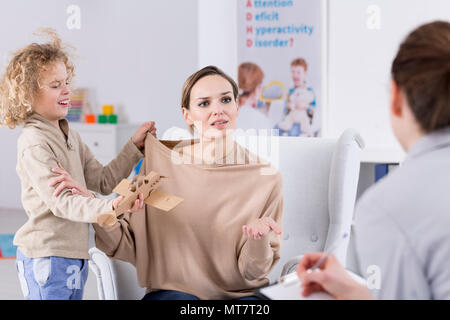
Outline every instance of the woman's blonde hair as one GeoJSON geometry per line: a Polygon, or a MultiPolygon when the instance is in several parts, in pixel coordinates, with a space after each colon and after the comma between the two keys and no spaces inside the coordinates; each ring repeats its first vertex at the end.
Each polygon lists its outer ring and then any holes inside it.
{"type": "Polygon", "coordinates": [[[37,92],[40,87],[39,80],[42,71],[46,70],[49,65],[56,62],[62,62],[65,64],[69,82],[74,76],[74,66],[69,57],[66,47],[62,44],[61,40],[54,30],[50,29],[42,29],[37,32],[43,34],[49,37],[50,41],[43,44],[33,43],[13,53],[11,60],[6,68],[5,72],[0,81],[0,125],[6,125],[12,129],[21,124],[33,113],[33,103],[37,92]]]}

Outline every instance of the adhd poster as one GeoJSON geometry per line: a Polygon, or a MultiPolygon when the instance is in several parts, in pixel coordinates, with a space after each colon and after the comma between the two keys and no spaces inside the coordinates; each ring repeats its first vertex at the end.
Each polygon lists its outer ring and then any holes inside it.
{"type": "Polygon", "coordinates": [[[238,58],[239,112],[237,127],[245,130],[254,129],[276,129],[280,136],[316,137],[321,135],[321,113],[322,33],[321,27],[322,11],[322,1],[312,0],[238,0],[237,10],[238,58]]]}

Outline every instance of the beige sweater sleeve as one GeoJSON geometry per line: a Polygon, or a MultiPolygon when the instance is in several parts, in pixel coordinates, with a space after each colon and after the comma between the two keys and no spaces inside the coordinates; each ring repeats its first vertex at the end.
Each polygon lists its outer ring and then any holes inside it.
{"type": "MultiPolygon", "coordinates": [[[[277,235],[274,231],[271,231],[259,240],[249,239],[244,243],[239,255],[238,260],[239,269],[243,277],[250,281],[266,277],[267,275],[280,258],[281,236],[277,235]]],[[[281,229],[282,223],[282,218],[283,204],[281,176],[268,199],[260,218],[267,217],[271,217],[278,225],[281,229]]]]}
{"type": "MultiPolygon", "coordinates": [[[[110,227],[101,227],[96,224],[93,225],[95,232],[95,243],[97,248],[104,252],[110,257],[129,262],[135,265],[136,263],[136,252],[134,231],[132,229],[129,222],[130,214],[126,213],[122,219],[118,219],[117,223],[110,227]]],[[[137,214],[138,212],[132,213],[137,214]]]]}
{"type": "MultiPolygon", "coordinates": [[[[136,261],[136,252],[134,231],[131,227],[130,222],[131,217],[130,213],[125,213],[121,219],[114,225],[110,227],[101,227],[96,224],[93,225],[95,232],[95,241],[96,247],[103,251],[110,257],[129,262],[135,265],[136,261]]],[[[125,145],[117,158],[133,154],[142,158],[142,154],[130,139],[126,145],[125,145]]],[[[91,160],[91,166],[95,168],[98,164],[91,160]]],[[[144,172],[145,162],[141,167],[140,174],[144,172]]],[[[136,214],[147,209],[144,208],[132,214],[136,214]]]]}
{"type": "Polygon", "coordinates": [[[143,156],[142,152],[134,144],[130,138],[121,150],[117,157],[110,162],[105,166],[96,160],[89,148],[83,142],[82,144],[84,159],[84,173],[86,185],[88,189],[106,195],[110,194],[116,185],[123,179],[129,176],[133,168],[136,164],[143,156]]]}
{"type": "Polygon", "coordinates": [[[54,188],[49,186],[50,182],[59,175],[52,172],[51,168],[57,168],[57,160],[54,154],[48,146],[39,144],[27,148],[21,153],[19,161],[22,168],[26,173],[30,181],[31,186],[34,188],[39,196],[39,201],[43,202],[55,216],[73,221],[91,223],[98,214],[112,210],[112,204],[113,200],[107,199],[100,199],[85,197],[78,195],[73,195],[69,189],[63,190],[57,197],[53,196],[54,188]]]}

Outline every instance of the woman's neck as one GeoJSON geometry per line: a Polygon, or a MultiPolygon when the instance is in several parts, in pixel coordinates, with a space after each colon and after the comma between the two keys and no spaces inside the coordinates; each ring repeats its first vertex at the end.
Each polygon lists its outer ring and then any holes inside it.
{"type": "Polygon", "coordinates": [[[231,130],[225,134],[217,137],[209,137],[201,136],[198,143],[186,146],[183,149],[183,153],[188,154],[192,159],[192,155],[195,163],[212,164],[217,164],[224,163],[228,155],[234,151],[234,142],[233,135],[231,130]]]}

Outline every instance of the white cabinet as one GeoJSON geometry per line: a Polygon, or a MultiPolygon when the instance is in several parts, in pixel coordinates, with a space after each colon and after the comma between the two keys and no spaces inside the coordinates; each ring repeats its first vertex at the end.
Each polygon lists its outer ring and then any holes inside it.
{"type": "Polygon", "coordinates": [[[22,209],[21,200],[21,186],[20,181],[16,172],[17,154],[17,140],[23,128],[17,127],[12,130],[4,126],[0,128],[0,149],[2,153],[0,163],[0,207],[9,208],[22,209]]]}
{"type": "Polygon", "coordinates": [[[138,124],[96,124],[74,123],[70,123],[70,129],[77,131],[80,135],[82,140],[90,149],[98,161],[105,165],[116,156],[124,145],[136,131],[139,126],[138,124]]]}

